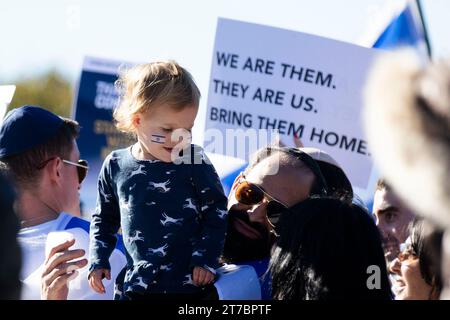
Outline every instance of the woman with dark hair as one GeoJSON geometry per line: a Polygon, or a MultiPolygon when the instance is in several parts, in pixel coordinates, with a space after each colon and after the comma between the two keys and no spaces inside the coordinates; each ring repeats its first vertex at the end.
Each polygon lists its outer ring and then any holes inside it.
{"type": "Polygon", "coordinates": [[[442,289],[442,283],[440,269],[440,257],[443,232],[437,229],[424,219],[416,219],[412,224],[410,228],[410,236],[402,246],[400,255],[390,264],[390,271],[396,274],[396,281],[393,285],[395,294],[397,300],[438,300],[442,289]]]}
{"type": "Polygon", "coordinates": [[[287,210],[282,214],[279,223],[279,237],[270,261],[270,270],[272,277],[272,295],[274,299],[291,300],[388,300],[392,297],[379,233],[372,219],[359,207],[342,200],[327,198],[310,198],[287,210]]]}

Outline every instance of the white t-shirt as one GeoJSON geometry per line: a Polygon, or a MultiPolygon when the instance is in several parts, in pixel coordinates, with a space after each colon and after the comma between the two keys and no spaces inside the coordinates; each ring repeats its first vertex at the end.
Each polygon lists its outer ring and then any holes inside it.
{"type": "MultiPolygon", "coordinates": [[[[51,239],[63,239],[69,236],[75,238],[75,244],[69,249],[84,249],[86,254],[83,258],[89,258],[89,223],[81,219],[62,212],[57,219],[38,225],[21,229],[18,234],[18,240],[22,250],[22,261],[21,280],[23,285],[22,290],[22,300],[36,300],[40,299],[41,276],[46,256],[46,246],[48,251],[49,247],[54,245],[48,243],[49,234],[52,233],[51,239]]],[[[68,300],[112,300],[114,295],[114,283],[115,279],[126,263],[126,259],[124,254],[120,250],[115,248],[110,258],[112,280],[102,280],[106,290],[106,294],[98,294],[90,288],[87,280],[88,272],[88,266],[78,270],[79,274],[75,279],[70,282],[68,300]]]]}

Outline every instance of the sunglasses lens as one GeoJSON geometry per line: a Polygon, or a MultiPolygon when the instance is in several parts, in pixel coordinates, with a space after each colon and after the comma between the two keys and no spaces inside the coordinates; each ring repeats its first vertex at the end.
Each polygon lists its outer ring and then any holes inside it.
{"type": "Polygon", "coordinates": [[[264,193],[258,188],[247,182],[242,182],[237,188],[235,192],[235,196],[238,202],[243,203],[241,204],[251,205],[256,204],[262,201],[264,197],[264,193]]]}
{"type": "Polygon", "coordinates": [[[280,213],[285,209],[286,209],[285,206],[280,203],[276,201],[270,201],[267,206],[267,212],[268,216],[274,215],[280,213]]]}
{"type": "Polygon", "coordinates": [[[402,245],[401,244],[400,249],[401,251],[398,256],[399,261],[402,262],[408,260],[413,259],[417,256],[416,255],[413,250],[410,246],[402,245]]]}
{"type": "MultiPolygon", "coordinates": [[[[88,169],[83,167],[79,167],[78,165],[77,169],[79,181],[80,185],[85,178],[87,174],[88,169]]],[[[88,162],[85,160],[80,160],[79,159],[78,164],[83,166],[88,167],[88,162]]]]}

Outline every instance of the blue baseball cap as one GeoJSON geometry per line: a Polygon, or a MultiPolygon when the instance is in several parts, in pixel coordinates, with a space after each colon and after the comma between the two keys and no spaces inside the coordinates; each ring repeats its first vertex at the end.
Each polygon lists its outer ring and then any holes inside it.
{"type": "Polygon", "coordinates": [[[46,142],[57,133],[58,129],[64,124],[64,119],[51,112],[42,108],[35,106],[24,106],[11,110],[5,117],[0,129],[0,158],[6,157],[22,153],[46,142]]]}

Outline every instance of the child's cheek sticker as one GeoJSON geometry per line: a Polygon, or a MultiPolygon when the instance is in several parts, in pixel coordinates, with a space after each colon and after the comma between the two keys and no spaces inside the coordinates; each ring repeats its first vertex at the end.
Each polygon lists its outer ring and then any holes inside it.
{"type": "Polygon", "coordinates": [[[164,136],[155,134],[152,134],[151,137],[151,142],[160,144],[164,144],[166,139],[165,138],[164,136]]]}

